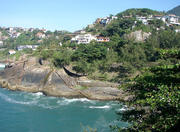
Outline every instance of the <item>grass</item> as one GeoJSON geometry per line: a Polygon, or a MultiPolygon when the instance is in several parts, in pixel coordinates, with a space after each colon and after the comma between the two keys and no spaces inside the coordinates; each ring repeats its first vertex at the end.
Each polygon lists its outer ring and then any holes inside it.
{"type": "Polygon", "coordinates": [[[80,90],[84,90],[88,88],[87,86],[76,85],[75,88],[80,90]]]}

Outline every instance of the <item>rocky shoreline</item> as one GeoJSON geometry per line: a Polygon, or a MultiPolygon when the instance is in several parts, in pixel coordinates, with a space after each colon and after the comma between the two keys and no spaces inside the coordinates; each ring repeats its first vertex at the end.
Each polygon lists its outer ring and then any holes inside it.
{"type": "Polygon", "coordinates": [[[86,98],[94,100],[121,100],[125,101],[130,99],[132,97],[122,90],[117,88],[119,84],[114,84],[112,83],[89,80],[87,78],[83,77],[72,77],[68,75],[67,74],[63,69],[55,69],[48,65],[42,65],[38,63],[38,59],[33,57],[30,58],[26,60],[17,61],[11,64],[11,67],[5,68],[4,70],[0,71],[0,86],[3,88],[7,88],[10,90],[16,91],[16,90],[36,93],[37,92],[41,92],[48,96],[64,97],[69,98],[86,98]]]}

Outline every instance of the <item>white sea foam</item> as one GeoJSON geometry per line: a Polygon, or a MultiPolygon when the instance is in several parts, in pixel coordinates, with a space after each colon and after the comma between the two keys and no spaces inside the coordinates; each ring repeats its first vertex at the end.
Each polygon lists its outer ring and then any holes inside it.
{"type": "Polygon", "coordinates": [[[117,111],[126,111],[128,109],[126,108],[122,107],[124,108],[117,109],[117,111]]]}
{"type": "Polygon", "coordinates": [[[8,96],[1,93],[0,92],[0,97],[4,100],[10,103],[22,104],[26,105],[33,104],[38,103],[34,101],[26,101],[28,102],[18,101],[13,99],[9,97],[8,96]]]}
{"type": "Polygon", "coordinates": [[[95,101],[87,99],[88,98],[81,98],[73,99],[61,98],[64,100],[59,100],[56,102],[60,105],[67,105],[75,102],[79,102],[88,103],[86,102],[94,104],[95,102],[95,101]]]}
{"type": "Polygon", "coordinates": [[[41,92],[36,92],[38,93],[34,93],[34,95],[38,96],[42,96],[44,94],[41,92]]]}
{"type": "Polygon", "coordinates": [[[89,106],[89,108],[94,109],[108,109],[112,107],[108,105],[104,105],[106,106],[89,106]]]}
{"type": "Polygon", "coordinates": [[[123,112],[129,110],[131,109],[129,108],[125,105],[124,105],[120,108],[115,110],[118,112],[123,112]]]}
{"type": "Polygon", "coordinates": [[[93,101],[86,98],[82,98],[70,99],[64,98],[64,100],[70,103],[75,102],[91,102],[93,101]]]}

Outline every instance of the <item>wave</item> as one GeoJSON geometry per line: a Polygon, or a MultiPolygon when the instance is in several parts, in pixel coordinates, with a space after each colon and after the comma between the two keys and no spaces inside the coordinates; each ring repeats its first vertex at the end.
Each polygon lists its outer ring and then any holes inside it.
{"type": "MultiPolygon", "coordinates": [[[[25,98],[33,100],[31,101],[18,101],[12,98],[11,98],[8,96],[2,93],[0,93],[0,98],[1,98],[7,102],[16,104],[29,105],[40,107],[46,109],[53,109],[58,108],[58,105],[52,105],[47,102],[45,103],[46,102],[41,103],[42,100],[38,100],[40,99],[36,98],[37,95],[37,97],[42,96],[42,93],[32,93],[28,95],[32,95],[36,97],[34,98],[31,97],[33,96],[27,96],[27,93],[26,96],[23,96],[25,98]]],[[[21,97],[22,95],[23,95],[22,93],[21,97]]],[[[47,99],[46,101],[48,101],[47,99]]]]}
{"type": "Polygon", "coordinates": [[[89,108],[94,109],[108,109],[112,107],[108,105],[104,105],[106,106],[89,106],[89,108]]]}
{"type": "Polygon", "coordinates": [[[132,108],[129,108],[125,105],[123,105],[122,108],[116,109],[116,112],[122,112],[130,110],[132,108]]]}
{"type": "Polygon", "coordinates": [[[23,104],[25,105],[34,104],[37,102],[35,101],[30,101],[26,102],[20,101],[15,100],[9,97],[8,96],[1,93],[0,92],[0,97],[4,100],[10,103],[23,104]]]}
{"type": "Polygon", "coordinates": [[[41,92],[36,92],[38,93],[32,93],[37,96],[40,96],[45,95],[41,92]]]}
{"type": "Polygon", "coordinates": [[[117,109],[116,111],[127,111],[129,109],[122,107],[124,108],[117,109]]]}
{"type": "Polygon", "coordinates": [[[62,100],[58,100],[57,103],[60,105],[66,105],[76,102],[90,103],[94,104],[95,102],[95,101],[87,99],[88,98],[82,98],[72,99],[62,98],[62,100]]]}

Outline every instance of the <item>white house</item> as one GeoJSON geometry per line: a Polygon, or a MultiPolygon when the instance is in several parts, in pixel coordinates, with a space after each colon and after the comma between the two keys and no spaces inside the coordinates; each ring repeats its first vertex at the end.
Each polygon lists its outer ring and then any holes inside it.
{"type": "Polygon", "coordinates": [[[97,40],[96,38],[97,42],[109,42],[110,41],[109,37],[107,37],[97,36],[97,40]]]}
{"type": "Polygon", "coordinates": [[[62,46],[62,42],[59,42],[59,46],[62,46]]]}
{"type": "Polygon", "coordinates": [[[179,17],[175,15],[171,14],[170,14],[166,16],[165,16],[167,21],[172,24],[179,23],[179,17]]]}
{"type": "Polygon", "coordinates": [[[119,18],[116,16],[112,16],[112,20],[117,19],[119,18]]]}
{"type": "Polygon", "coordinates": [[[40,46],[38,45],[19,45],[19,47],[18,45],[16,49],[19,51],[21,51],[25,49],[30,49],[35,50],[40,46]]]}
{"type": "Polygon", "coordinates": [[[90,34],[82,34],[78,35],[71,39],[72,42],[76,42],[78,44],[82,44],[80,43],[86,44],[90,43],[92,40],[96,40],[96,37],[90,34]]]}
{"type": "Polygon", "coordinates": [[[17,52],[14,50],[9,50],[8,54],[9,53],[11,55],[15,54],[17,52]]]}
{"type": "Polygon", "coordinates": [[[109,24],[112,20],[118,19],[118,17],[116,16],[111,16],[113,17],[108,17],[100,18],[96,20],[96,23],[104,24],[105,25],[109,24]]]}
{"type": "Polygon", "coordinates": [[[22,34],[18,32],[14,32],[16,33],[12,33],[10,36],[13,38],[17,38],[22,34]]]}
{"type": "Polygon", "coordinates": [[[163,16],[161,15],[154,15],[154,19],[160,19],[158,20],[162,19],[163,16]]]}
{"type": "Polygon", "coordinates": [[[109,21],[113,20],[109,17],[105,17],[101,19],[100,24],[104,24],[105,25],[109,23],[111,22],[109,21]]]}
{"type": "Polygon", "coordinates": [[[167,18],[165,17],[167,16],[164,16],[160,19],[165,23],[167,18]]]}
{"type": "Polygon", "coordinates": [[[142,22],[145,26],[146,25],[148,24],[148,20],[147,17],[141,16],[136,16],[136,18],[137,20],[142,22]]]}
{"type": "Polygon", "coordinates": [[[0,46],[3,46],[3,41],[0,41],[0,46]]]}
{"type": "Polygon", "coordinates": [[[180,29],[176,29],[175,31],[176,33],[180,33],[180,29]]]}
{"type": "Polygon", "coordinates": [[[9,32],[12,33],[13,33],[14,29],[13,27],[9,27],[9,32]]]}
{"type": "Polygon", "coordinates": [[[46,35],[43,33],[39,32],[35,35],[39,38],[42,39],[46,38],[46,35]]]}

